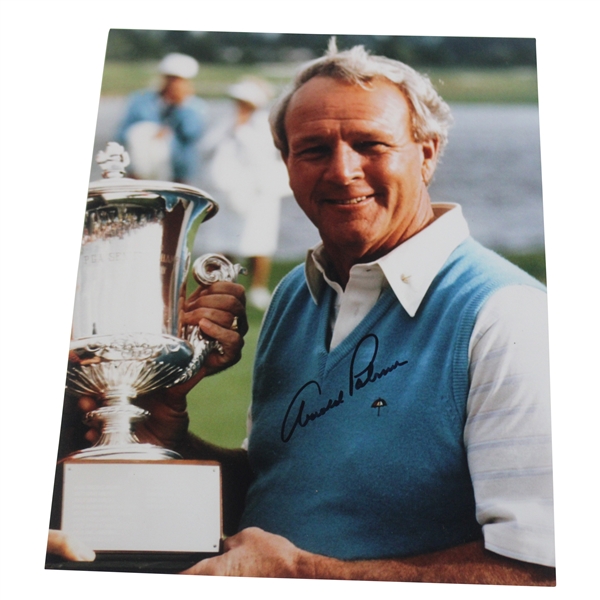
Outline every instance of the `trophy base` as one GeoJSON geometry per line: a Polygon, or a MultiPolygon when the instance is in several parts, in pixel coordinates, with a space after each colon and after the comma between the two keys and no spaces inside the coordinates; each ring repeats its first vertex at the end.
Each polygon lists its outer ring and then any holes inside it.
{"type": "Polygon", "coordinates": [[[164,460],[181,459],[181,457],[177,452],[158,446],[150,444],[135,443],[117,444],[96,446],[79,451],[69,456],[67,460],[128,460],[155,461],[164,460]]]}
{"type": "Polygon", "coordinates": [[[218,555],[218,553],[135,553],[131,552],[125,553],[117,553],[99,552],[95,560],[91,562],[81,562],[69,561],[50,555],[46,557],[45,569],[52,570],[87,571],[106,572],[149,573],[162,574],[177,574],[188,569],[203,559],[210,558],[218,555]]]}

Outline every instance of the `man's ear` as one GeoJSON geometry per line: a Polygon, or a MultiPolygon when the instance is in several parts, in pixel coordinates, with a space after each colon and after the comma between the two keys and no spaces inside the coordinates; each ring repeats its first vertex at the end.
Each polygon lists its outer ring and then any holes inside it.
{"type": "Polygon", "coordinates": [[[439,140],[435,138],[433,139],[427,140],[421,143],[422,153],[422,175],[424,183],[428,185],[432,178],[436,168],[439,151],[439,140]]]}

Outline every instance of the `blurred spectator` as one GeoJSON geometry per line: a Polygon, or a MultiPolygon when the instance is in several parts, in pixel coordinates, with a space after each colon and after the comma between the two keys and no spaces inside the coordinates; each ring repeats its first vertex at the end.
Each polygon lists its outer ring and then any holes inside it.
{"type": "Polygon", "coordinates": [[[272,97],[272,90],[267,82],[256,78],[245,78],[228,88],[228,95],[235,103],[235,112],[206,135],[201,145],[206,161],[206,176],[202,183],[215,197],[223,212],[213,221],[204,226],[206,247],[213,251],[218,251],[241,258],[248,258],[251,281],[247,300],[259,310],[266,309],[270,299],[268,287],[272,257],[277,247],[279,229],[281,198],[292,194],[287,182],[287,172],[278,151],[274,147],[269,127],[267,107],[272,97]]]}
{"type": "Polygon", "coordinates": [[[144,179],[154,179],[190,183],[198,168],[197,144],[204,131],[206,107],[204,102],[194,95],[192,79],[198,74],[199,66],[196,60],[186,55],[173,53],[164,57],[157,68],[162,77],[159,91],[150,89],[134,93],[130,98],[126,114],[118,130],[117,139],[128,150],[131,160],[131,173],[133,177],[144,179]]]}

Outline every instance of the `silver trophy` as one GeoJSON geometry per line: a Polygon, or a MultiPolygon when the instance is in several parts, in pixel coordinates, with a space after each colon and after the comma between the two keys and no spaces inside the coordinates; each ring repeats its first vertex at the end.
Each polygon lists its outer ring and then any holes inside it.
{"type": "MultiPolygon", "coordinates": [[[[94,447],[77,452],[71,459],[156,460],[180,458],[174,451],[137,441],[134,431],[135,423],[147,417],[147,412],[131,403],[138,397],[159,388],[168,388],[187,381],[197,373],[209,353],[219,349],[217,342],[204,336],[198,327],[182,327],[179,317],[181,302],[187,296],[192,248],[199,224],[216,213],[217,205],[207,194],[191,186],[167,182],[133,180],[123,177],[129,158],[121,145],[111,142],[96,158],[103,170],[103,179],[90,184],[80,258],[67,379],[68,390],[77,395],[88,395],[100,399],[102,406],[87,417],[102,421],[101,437],[94,447]]],[[[219,255],[206,255],[196,260],[192,268],[193,276],[200,285],[209,285],[220,280],[235,280],[242,268],[219,255]]]]}

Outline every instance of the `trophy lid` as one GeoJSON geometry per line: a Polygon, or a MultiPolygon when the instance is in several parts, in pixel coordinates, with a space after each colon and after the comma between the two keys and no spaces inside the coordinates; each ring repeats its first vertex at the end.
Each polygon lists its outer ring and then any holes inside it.
{"type": "Polygon", "coordinates": [[[209,202],[209,209],[204,220],[212,218],[218,212],[218,205],[210,195],[201,189],[185,184],[166,181],[150,180],[139,180],[125,177],[125,169],[130,163],[129,155],[122,145],[115,142],[109,142],[104,150],[97,153],[96,160],[102,170],[102,179],[89,183],[88,199],[97,198],[106,200],[145,199],[163,197],[169,210],[181,199],[192,200],[201,198],[209,202]]]}

